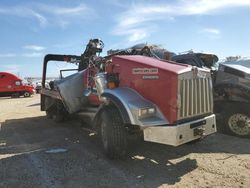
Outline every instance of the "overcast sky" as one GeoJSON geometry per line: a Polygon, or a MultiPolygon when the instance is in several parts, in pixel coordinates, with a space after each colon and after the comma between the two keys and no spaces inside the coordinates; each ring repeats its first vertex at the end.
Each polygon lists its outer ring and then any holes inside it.
{"type": "Polygon", "coordinates": [[[39,0],[34,1],[26,0],[0,0],[0,71],[8,71],[14,73],[18,73],[22,76],[41,76],[42,68],[42,63],[44,55],[48,53],[71,54],[80,55],[83,51],[87,43],[90,38],[101,38],[105,44],[104,52],[110,49],[128,47],[137,43],[145,42],[159,44],[167,49],[176,53],[186,51],[192,49],[198,51],[211,52],[216,54],[221,58],[232,55],[250,56],[250,0],[178,0],[174,1],[166,0],[136,0],[132,1],[106,0],[105,1],[97,0],[39,0]]]}

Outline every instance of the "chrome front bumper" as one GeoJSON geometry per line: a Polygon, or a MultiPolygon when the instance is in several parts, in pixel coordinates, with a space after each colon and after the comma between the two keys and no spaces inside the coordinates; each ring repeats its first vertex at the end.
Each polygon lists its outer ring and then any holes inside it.
{"type": "Polygon", "coordinates": [[[192,141],[211,134],[216,132],[216,119],[214,114],[198,120],[197,120],[177,125],[178,126],[160,126],[148,127],[143,130],[144,134],[144,140],[147,141],[176,146],[192,141]]]}

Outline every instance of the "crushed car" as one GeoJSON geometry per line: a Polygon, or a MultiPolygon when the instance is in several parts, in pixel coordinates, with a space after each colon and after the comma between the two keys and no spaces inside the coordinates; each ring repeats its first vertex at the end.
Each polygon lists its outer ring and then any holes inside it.
{"type": "Polygon", "coordinates": [[[223,126],[220,127],[224,132],[241,137],[250,137],[250,59],[243,59],[245,58],[231,61],[226,61],[219,64],[218,70],[216,73],[214,84],[214,93],[215,111],[219,114],[218,119],[223,126]]]}

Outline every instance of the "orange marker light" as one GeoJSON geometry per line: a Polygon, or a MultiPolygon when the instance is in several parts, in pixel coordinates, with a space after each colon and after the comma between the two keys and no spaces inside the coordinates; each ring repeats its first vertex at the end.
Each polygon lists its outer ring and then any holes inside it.
{"type": "Polygon", "coordinates": [[[108,88],[110,89],[114,89],[116,87],[114,82],[108,82],[108,88]]]}

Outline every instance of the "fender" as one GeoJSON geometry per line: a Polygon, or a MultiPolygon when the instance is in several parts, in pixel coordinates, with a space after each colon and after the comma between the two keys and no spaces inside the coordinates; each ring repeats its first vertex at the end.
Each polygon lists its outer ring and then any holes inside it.
{"type": "Polygon", "coordinates": [[[164,125],[169,124],[169,122],[164,116],[161,112],[159,108],[154,104],[140,95],[139,93],[132,89],[127,87],[118,87],[120,88],[112,89],[105,89],[101,96],[106,98],[106,103],[113,103],[119,110],[123,119],[124,123],[135,125],[137,125],[141,127],[146,127],[151,126],[164,125]],[[151,114],[150,116],[144,117],[139,117],[138,113],[140,109],[145,109],[148,108],[153,108],[155,109],[155,113],[151,114]]]}

